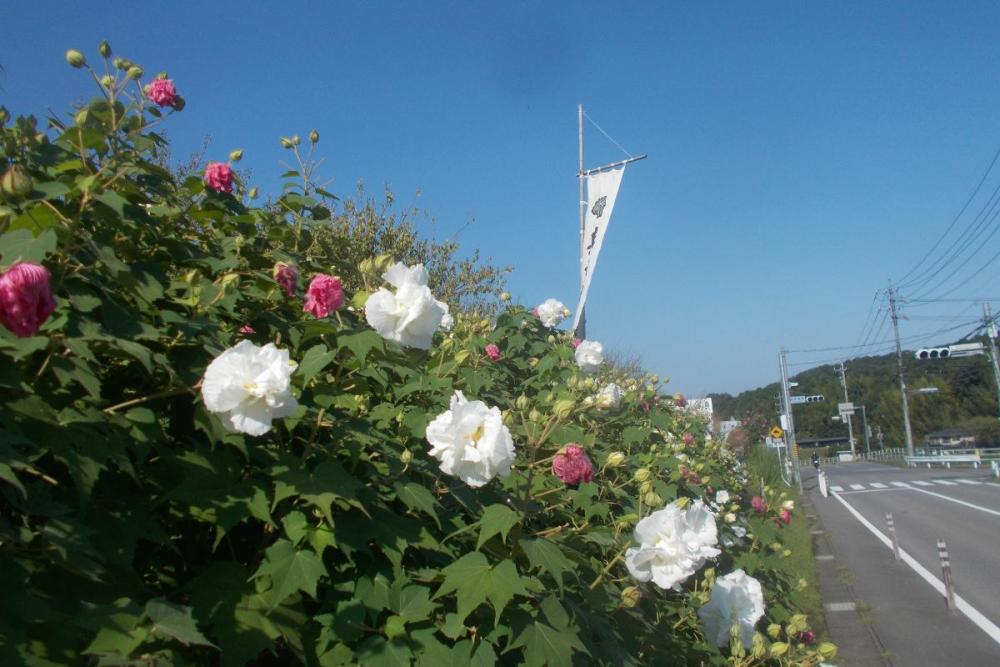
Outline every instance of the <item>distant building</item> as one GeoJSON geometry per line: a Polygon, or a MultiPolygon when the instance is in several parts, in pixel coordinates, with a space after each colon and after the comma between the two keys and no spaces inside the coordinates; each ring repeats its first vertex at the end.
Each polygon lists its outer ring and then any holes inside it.
{"type": "Polygon", "coordinates": [[[739,427],[741,423],[740,420],[731,419],[720,421],[718,424],[717,431],[719,439],[725,440],[731,432],[739,427]]]}
{"type": "Polygon", "coordinates": [[[971,430],[963,428],[949,428],[927,434],[925,439],[928,447],[954,447],[959,448],[965,446],[971,447],[975,446],[976,438],[971,430]]]}
{"type": "Polygon", "coordinates": [[[688,398],[685,409],[689,412],[700,415],[706,420],[708,424],[712,424],[714,412],[712,398],[688,398]]]}

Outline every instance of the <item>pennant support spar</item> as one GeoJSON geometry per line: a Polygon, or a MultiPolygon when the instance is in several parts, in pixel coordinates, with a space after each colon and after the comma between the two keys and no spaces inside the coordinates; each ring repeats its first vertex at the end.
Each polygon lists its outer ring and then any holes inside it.
{"type": "MultiPolygon", "coordinates": [[[[583,105],[579,104],[578,109],[579,163],[578,176],[579,181],[580,229],[580,294],[573,327],[576,337],[583,339],[586,334],[586,323],[585,308],[587,296],[598,258],[626,165],[647,158],[646,154],[634,156],[623,150],[629,158],[590,169],[584,168],[584,156],[583,105]]],[[[611,139],[598,125],[599,130],[611,139]]]]}

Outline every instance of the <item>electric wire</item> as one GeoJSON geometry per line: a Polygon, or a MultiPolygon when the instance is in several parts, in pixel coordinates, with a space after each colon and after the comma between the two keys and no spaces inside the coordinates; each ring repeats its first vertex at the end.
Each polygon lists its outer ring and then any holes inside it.
{"type": "Polygon", "coordinates": [[[633,158],[634,156],[615,140],[595,121],[587,114],[586,110],[583,111],[583,116],[601,132],[605,137],[626,154],[629,158],[633,158]]]}

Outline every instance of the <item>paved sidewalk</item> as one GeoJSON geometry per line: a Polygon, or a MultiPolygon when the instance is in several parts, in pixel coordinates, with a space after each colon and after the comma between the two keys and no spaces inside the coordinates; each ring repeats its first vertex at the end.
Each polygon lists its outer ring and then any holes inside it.
{"type": "Polygon", "coordinates": [[[802,501],[810,522],[830,638],[840,649],[836,662],[840,667],[970,665],[1000,664],[1000,647],[961,613],[948,611],[942,596],[904,563],[895,561],[891,551],[864,527],[833,497],[823,498],[816,486],[815,476],[811,475],[805,482],[806,493],[802,501]]]}

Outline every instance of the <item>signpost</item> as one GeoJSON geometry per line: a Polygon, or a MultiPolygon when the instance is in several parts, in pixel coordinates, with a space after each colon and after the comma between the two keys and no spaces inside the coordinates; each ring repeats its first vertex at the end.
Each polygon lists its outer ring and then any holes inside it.
{"type": "Polygon", "coordinates": [[[775,439],[779,439],[783,437],[784,431],[780,427],[776,426],[771,429],[770,433],[771,437],[775,439]]]}
{"type": "Polygon", "coordinates": [[[838,411],[841,418],[854,415],[855,411],[855,407],[853,402],[838,403],[838,411]]]}

